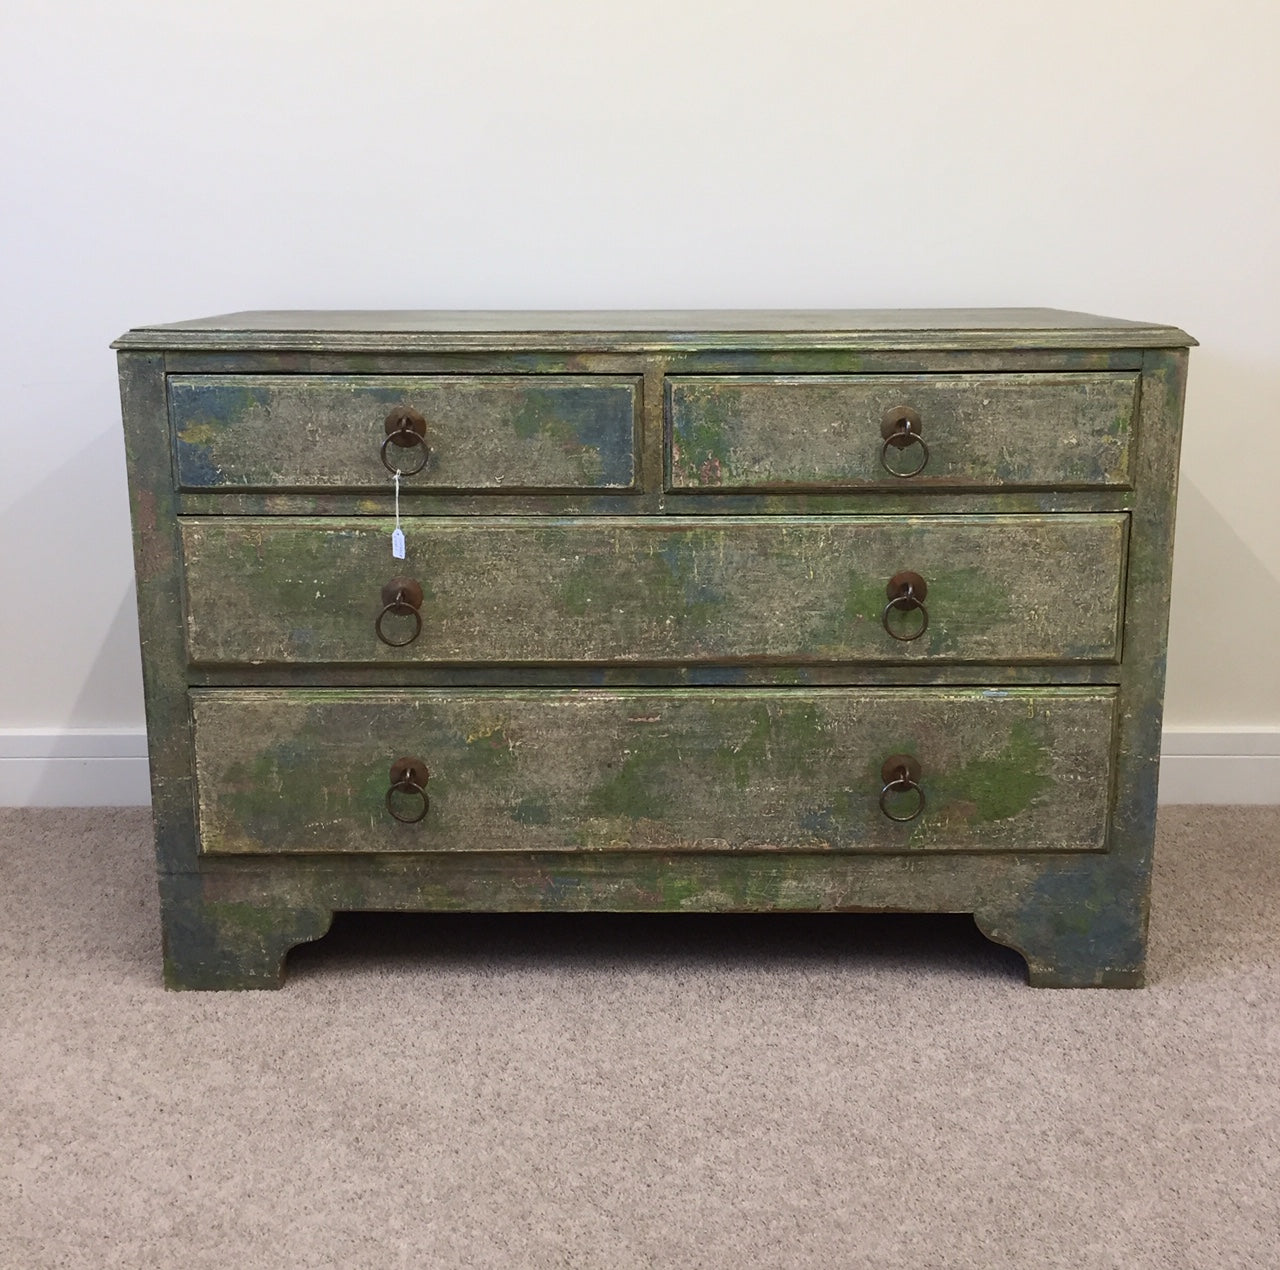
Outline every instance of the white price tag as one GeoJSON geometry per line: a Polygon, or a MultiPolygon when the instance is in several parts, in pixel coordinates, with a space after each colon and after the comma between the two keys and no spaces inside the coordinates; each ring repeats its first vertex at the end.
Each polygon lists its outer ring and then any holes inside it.
{"type": "Polygon", "coordinates": [[[395,503],[395,526],[392,536],[392,557],[399,560],[405,559],[406,553],[405,536],[400,524],[399,498],[401,475],[400,469],[396,469],[394,473],[395,503]]]}

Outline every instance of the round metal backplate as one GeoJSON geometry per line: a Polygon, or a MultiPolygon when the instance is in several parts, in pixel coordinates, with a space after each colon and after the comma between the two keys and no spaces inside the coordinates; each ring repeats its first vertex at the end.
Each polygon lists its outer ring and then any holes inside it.
{"type": "Polygon", "coordinates": [[[406,577],[394,577],[383,586],[381,593],[383,606],[396,605],[403,609],[421,609],[424,597],[422,586],[417,580],[406,577]]]}
{"type": "Polygon", "coordinates": [[[913,443],[921,434],[922,423],[920,412],[913,407],[902,405],[887,409],[882,415],[881,434],[884,439],[896,448],[902,449],[913,443]],[[903,427],[904,423],[910,425],[909,431],[903,427]]]}
{"type": "Polygon", "coordinates": [[[420,788],[425,787],[429,779],[429,771],[425,763],[421,759],[413,757],[402,757],[392,764],[390,770],[390,780],[393,787],[409,783],[420,788]]]}
{"type": "Polygon", "coordinates": [[[407,406],[396,406],[387,414],[384,424],[385,433],[392,443],[402,448],[408,448],[417,444],[426,437],[426,419],[418,412],[407,406]]]}
{"type": "Polygon", "coordinates": [[[893,576],[889,581],[886,588],[887,597],[892,600],[906,595],[909,587],[914,600],[922,601],[927,598],[928,588],[926,581],[921,575],[912,571],[901,571],[893,576]]]}
{"type": "Polygon", "coordinates": [[[921,766],[919,760],[912,755],[896,754],[887,758],[884,762],[881,769],[881,783],[886,785],[903,779],[905,771],[905,778],[914,783],[918,783],[921,773],[921,766]]]}

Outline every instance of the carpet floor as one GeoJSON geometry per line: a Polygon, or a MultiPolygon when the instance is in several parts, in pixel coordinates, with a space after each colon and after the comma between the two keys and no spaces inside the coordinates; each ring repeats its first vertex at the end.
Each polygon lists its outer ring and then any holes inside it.
{"type": "Polygon", "coordinates": [[[281,993],[165,993],[160,986],[158,917],[145,810],[0,810],[0,1266],[290,1270],[294,1267],[938,1267],[1207,1268],[1280,1266],[1280,808],[1163,808],[1160,816],[1147,989],[1138,992],[1029,990],[1020,957],[983,940],[967,917],[549,917],[340,915],[327,938],[294,952],[281,993]]]}

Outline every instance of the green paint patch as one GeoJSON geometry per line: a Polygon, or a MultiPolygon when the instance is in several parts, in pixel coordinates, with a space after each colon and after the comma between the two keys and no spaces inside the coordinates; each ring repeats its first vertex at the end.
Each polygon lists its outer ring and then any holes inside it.
{"type": "Polygon", "coordinates": [[[879,624],[885,606],[888,600],[887,579],[872,578],[854,573],[850,578],[844,594],[840,617],[844,630],[863,624],[879,624]]]}
{"type": "Polygon", "coordinates": [[[672,438],[672,465],[679,484],[689,486],[717,486],[730,482],[729,438],[734,422],[714,392],[700,391],[693,402],[687,400],[687,390],[676,390],[679,394],[674,410],[672,438]]]}
{"type": "Polygon", "coordinates": [[[718,773],[741,790],[747,789],[752,782],[753,766],[765,760],[769,752],[772,732],[772,721],[768,708],[761,702],[751,708],[747,733],[735,741],[718,746],[714,752],[713,759],[718,773]]]}
{"type": "Polygon", "coordinates": [[[610,596],[618,581],[618,570],[616,565],[595,555],[585,555],[574,562],[572,569],[560,586],[560,601],[564,610],[575,617],[584,617],[608,605],[610,596]]]}
{"type": "MultiPolygon", "coordinates": [[[[614,553],[610,543],[576,557],[558,589],[562,609],[576,617],[607,613],[618,607],[633,612],[642,599],[647,620],[671,618],[682,629],[705,627],[723,610],[724,600],[712,584],[714,570],[698,570],[699,556],[715,560],[717,548],[714,532],[705,531],[652,537],[645,551],[638,550],[623,559],[614,553]]],[[[557,531],[545,531],[540,544],[548,554],[567,554],[565,536],[557,531]]]]}
{"type": "Polygon", "coordinates": [[[931,817],[937,820],[973,824],[1009,819],[1026,811],[1053,783],[1049,773],[1049,752],[1030,725],[1021,720],[1010,731],[1008,741],[998,753],[990,757],[971,760],[952,772],[941,773],[927,782],[932,805],[931,817]]]}
{"type": "Polygon", "coordinates": [[[486,781],[495,781],[510,775],[518,768],[515,747],[501,722],[493,722],[466,736],[461,746],[448,746],[449,752],[458,756],[452,761],[455,768],[471,777],[486,781]]]}
{"type": "Polygon", "coordinates": [[[182,429],[177,434],[179,440],[186,445],[200,446],[210,444],[219,437],[220,427],[216,423],[208,422],[193,423],[182,429]]]}
{"type": "Polygon", "coordinates": [[[934,656],[953,654],[964,656],[966,652],[964,641],[1012,620],[1009,581],[1003,582],[984,569],[968,567],[925,578],[929,585],[927,604],[930,615],[930,625],[923,640],[914,642],[913,647],[927,640],[927,654],[934,656]]]}
{"type": "Polygon", "coordinates": [[[633,821],[660,819],[664,801],[659,791],[666,773],[658,756],[637,750],[627,754],[616,771],[590,791],[586,800],[586,811],[593,816],[633,821]]]}
{"type": "Polygon", "coordinates": [[[518,824],[536,826],[549,824],[551,820],[550,809],[545,799],[538,797],[527,797],[519,801],[512,809],[511,816],[518,824]]]}

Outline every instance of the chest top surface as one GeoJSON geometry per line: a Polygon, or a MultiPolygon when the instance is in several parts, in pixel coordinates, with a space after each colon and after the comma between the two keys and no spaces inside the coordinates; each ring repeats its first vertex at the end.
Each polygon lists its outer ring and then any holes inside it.
{"type": "Polygon", "coordinates": [[[1179,328],[1047,308],[941,309],[687,310],[417,310],[371,311],[317,310],[249,311],[136,328],[123,335],[113,347],[120,349],[235,349],[253,347],[341,350],[374,347],[447,348],[525,346],[544,344],[585,348],[679,345],[694,341],[713,347],[778,348],[840,346],[971,348],[1166,348],[1191,346],[1196,342],[1179,328]]]}

